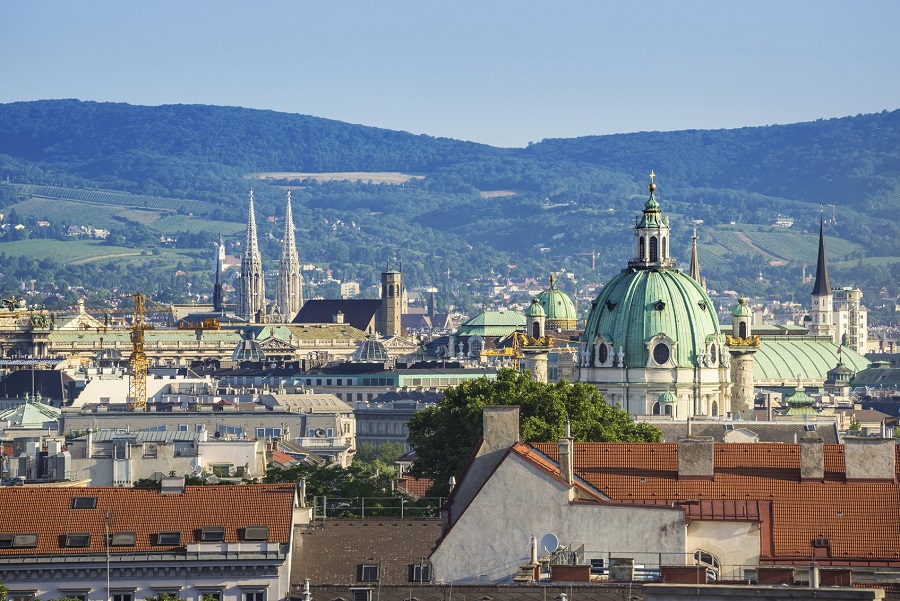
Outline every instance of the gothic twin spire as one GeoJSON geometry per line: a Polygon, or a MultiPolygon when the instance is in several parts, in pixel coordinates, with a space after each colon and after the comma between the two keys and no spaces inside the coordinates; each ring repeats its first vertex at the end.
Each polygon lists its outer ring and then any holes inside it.
{"type": "MultiPolygon", "coordinates": [[[[259,248],[252,189],[249,201],[249,214],[243,258],[241,264],[240,283],[237,313],[251,323],[261,323],[267,320],[264,274],[259,248]]],[[[289,190],[286,210],[284,235],[276,283],[276,300],[273,310],[273,319],[282,322],[290,322],[302,306],[302,279],[296,247],[290,195],[289,190]]]]}

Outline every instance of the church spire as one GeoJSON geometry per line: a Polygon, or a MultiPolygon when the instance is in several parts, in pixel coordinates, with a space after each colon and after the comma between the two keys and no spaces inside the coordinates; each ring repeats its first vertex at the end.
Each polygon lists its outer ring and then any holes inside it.
{"type": "Polygon", "coordinates": [[[818,258],[816,272],[816,277],[811,296],[810,326],[809,333],[816,336],[826,336],[834,338],[834,331],[833,294],[830,287],[828,278],[824,239],[823,217],[820,213],[820,224],[818,258]]]}
{"type": "Polygon", "coordinates": [[[291,193],[288,189],[284,230],[276,284],[276,307],[282,321],[286,323],[290,323],[302,307],[302,278],[295,239],[295,229],[292,215],[291,198],[291,193]]]}
{"type": "Polygon", "coordinates": [[[823,218],[820,211],[820,224],[819,241],[817,265],[814,287],[811,294],[815,296],[831,295],[831,290],[828,278],[827,265],[825,249],[823,223],[823,218]]]}
{"type": "Polygon", "coordinates": [[[700,274],[700,270],[698,254],[696,228],[694,228],[692,239],[692,251],[689,272],[690,277],[696,281],[702,288],[702,282],[700,274]]]}
{"type": "Polygon", "coordinates": [[[251,188],[249,203],[249,216],[244,250],[241,265],[238,314],[251,323],[259,323],[264,320],[266,307],[264,275],[262,267],[261,255],[259,250],[253,198],[253,193],[251,188]]]}
{"type": "Polygon", "coordinates": [[[220,232],[218,244],[216,245],[215,274],[215,280],[213,294],[213,308],[215,313],[224,314],[224,291],[222,281],[222,274],[224,267],[224,260],[225,254],[224,243],[220,232]]]}

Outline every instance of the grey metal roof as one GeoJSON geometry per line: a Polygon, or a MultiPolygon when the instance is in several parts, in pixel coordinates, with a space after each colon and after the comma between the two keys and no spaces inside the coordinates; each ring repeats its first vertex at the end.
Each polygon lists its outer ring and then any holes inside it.
{"type": "MultiPolygon", "coordinates": [[[[694,421],[691,425],[691,436],[711,436],[715,442],[726,442],[725,436],[730,430],[741,429],[748,430],[758,436],[758,442],[792,443],[805,433],[807,424],[801,421],[791,422],[761,422],[745,420],[738,420],[729,422],[711,422],[707,423],[694,421]],[[730,429],[725,428],[730,425],[730,429]]],[[[687,422],[651,422],[662,431],[662,442],[676,442],[681,438],[688,435],[687,422]]],[[[816,431],[823,439],[826,444],[836,444],[840,442],[833,424],[818,424],[816,431]]]]}
{"type": "MultiPolygon", "coordinates": [[[[109,442],[115,440],[127,440],[134,443],[155,442],[196,441],[199,437],[199,433],[188,431],[140,431],[128,432],[109,430],[102,430],[93,434],[93,441],[98,443],[101,442],[109,442]]],[[[81,440],[87,437],[82,435],[81,440]]]]}

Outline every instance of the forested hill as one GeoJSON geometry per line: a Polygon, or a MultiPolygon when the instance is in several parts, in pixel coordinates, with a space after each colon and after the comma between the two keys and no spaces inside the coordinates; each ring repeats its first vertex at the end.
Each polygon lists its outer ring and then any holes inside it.
{"type": "MultiPolygon", "coordinates": [[[[900,278],[900,180],[900,111],[786,125],[710,131],[651,132],[546,140],[521,148],[505,148],[350,124],[309,116],[230,107],[192,105],[142,106],[69,100],[0,103],[0,181],[44,186],[0,186],[0,213],[13,212],[28,227],[0,234],[0,242],[61,235],[69,225],[107,228],[123,245],[150,253],[153,245],[192,244],[205,249],[221,230],[237,244],[249,186],[254,188],[265,255],[277,257],[278,219],[284,210],[284,187],[292,187],[301,258],[331,268],[335,278],[372,284],[386,261],[401,257],[409,285],[433,285],[462,297],[476,279],[489,276],[534,277],[549,271],[572,270],[580,282],[602,282],[620,268],[631,252],[630,226],[646,195],[647,173],[656,171],[659,196],[672,220],[674,255],[686,261],[691,228],[700,221],[701,258],[711,286],[754,294],[773,294],[796,288],[802,266],[814,259],[814,239],[821,205],[834,205],[827,235],[843,240],[829,247],[862,287],[900,278]],[[779,214],[796,221],[789,231],[771,229],[779,214]],[[346,172],[334,182],[295,174],[346,172]],[[279,173],[260,183],[252,173],[279,173]],[[102,200],[106,208],[78,217],[102,200]],[[374,172],[386,172],[396,180],[368,177],[374,172]],[[59,209],[60,202],[74,202],[78,210],[59,209]]],[[[200,261],[177,268],[203,290],[206,265],[200,261]]],[[[0,290],[30,278],[26,264],[17,273],[5,270],[0,290]]],[[[1,254],[17,247],[0,245],[1,254]]]]}

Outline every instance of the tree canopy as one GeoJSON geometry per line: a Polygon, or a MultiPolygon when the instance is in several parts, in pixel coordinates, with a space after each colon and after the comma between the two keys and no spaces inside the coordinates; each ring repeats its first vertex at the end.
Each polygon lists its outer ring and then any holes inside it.
{"type": "Polygon", "coordinates": [[[635,423],[627,412],[606,403],[597,389],[589,384],[567,382],[543,383],[533,380],[528,372],[521,374],[511,370],[499,370],[496,381],[481,377],[447,389],[440,405],[416,413],[409,425],[409,438],[417,457],[412,469],[413,475],[431,478],[436,481],[431,494],[447,494],[450,476],[458,476],[482,435],[482,411],[485,406],[500,405],[518,405],[520,409],[520,438],[526,442],[557,440],[564,435],[566,420],[570,422],[571,434],[577,441],[631,441],[658,442],[661,438],[660,430],[650,424],[635,423]]]}

